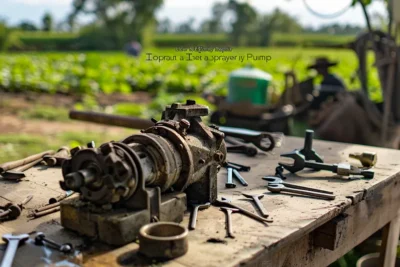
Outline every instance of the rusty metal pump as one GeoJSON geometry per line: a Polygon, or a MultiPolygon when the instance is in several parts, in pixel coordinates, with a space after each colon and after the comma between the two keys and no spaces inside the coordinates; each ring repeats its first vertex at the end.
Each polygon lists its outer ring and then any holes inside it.
{"type": "Polygon", "coordinates": [[[217,197],[217,172],[226,159],[226,149],[224,141],[224,134],[215,127],[207,127],[200,118],[209,114],[208,106],[199,105],[189,99],[185,104],[176,103],[166,107],[162,115],[162,119],[139,134],[132,135],[121,141],[104,143],[99,148],[91,147],[84,149],[77,148],[71,151],[72,156],[70,160],[65,161],[62,167],[64,181],[60,181],[61,187],[65,190],[72,190],[80,193],[80,201],[87,202],[99,208],[122,207],[132,210],[143,209],[151,209],[151,217],[159,217],[159,207],[160,192],[186,192],[188,203],[199,203],[214,202],[217,197]]]}

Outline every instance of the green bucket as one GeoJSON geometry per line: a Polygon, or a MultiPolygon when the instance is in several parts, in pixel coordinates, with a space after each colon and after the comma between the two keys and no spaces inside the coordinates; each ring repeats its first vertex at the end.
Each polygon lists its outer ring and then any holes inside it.
{"type": "Polygon", "coordinates": [[[263,105],[268,104],[268,88],[269,84],[272,79],[271,75],[261,70],[250,67],[244,67],[246,68],[239,69],[232,72],[229,77],[229,83],[228,87],[229,89],[227,98],[229,103],[248,102],[257,105],[263,105]]]}

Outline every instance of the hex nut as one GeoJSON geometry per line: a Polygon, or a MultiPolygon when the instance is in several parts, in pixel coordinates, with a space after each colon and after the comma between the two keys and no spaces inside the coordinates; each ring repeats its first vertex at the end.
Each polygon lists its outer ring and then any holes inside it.
{"type": "Polygon", "coordinates": [[[157,222],[144,225],[139,232],[139,252],[144,255],[150,258],[161,259],[171,259],[179,257],[187,253],[188,249],[188,232],[187,228],[180,225],[176,223],[168,222],[157,222]]]}

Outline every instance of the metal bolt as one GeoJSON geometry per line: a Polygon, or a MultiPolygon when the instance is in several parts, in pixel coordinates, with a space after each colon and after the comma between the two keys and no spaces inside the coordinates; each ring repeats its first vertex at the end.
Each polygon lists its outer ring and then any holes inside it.
{"type": "Polygon", "coordinates": [[[89,148],[95,148],[95,143],[96,142],[92,141],[88,143],[87,146],[89,148]]]}
{"type": "Polygon", "coordinates": [[[286,178],[283,173],[284,169],[282,166],[277,166],[275,170],[276,172],[275,171],[275,176],[277,176],[284,180],[285,178],[286,180],[286,178]]]}
{"type": "Polygon", "coordinates": [[[194,100],[187,100],[186,103],[186,105],[195,105],[196,103],[196,101],[194,100]]]}
{"type": "Polygon", "coordinates": [[[189,129],[190,125],[190,122],[189,121],[185,119],[181,119],[179,123],[180,127],[185,130],[189,129]]]}
{"type": "Polygon", "coordinates": [[[222,162],[224,159],[224,154],[222,152],[218,151],[214,154],[214,160],[218,162],[222,162]]]}
{"type": "Polygon", "coordinates": [[[171,108],[177,109],[176,108],[180,107],[181,104],[179,103],[173,103],[171,106],[171,108]]]}

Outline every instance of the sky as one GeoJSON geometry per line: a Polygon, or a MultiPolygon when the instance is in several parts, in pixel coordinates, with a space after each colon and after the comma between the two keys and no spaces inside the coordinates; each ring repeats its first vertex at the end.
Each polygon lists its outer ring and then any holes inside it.
{"type": "MultiPolygon", "coordinates": [[[[329,15],[337,12],[348,6],[351,0],[278,0],[273,1],[269,0],[241,0],[247,1],[258,10],[259,13],[268,13],[278,8],[298,18],[302,25],[316,27],[320,25],[334,23],[346,23],[364,26],[365,22],[361,7],[357,6],[349,9],[342,15],[332,19],[320,18],[308,11],[303,1],[306,1],[316,12],[329,15]]],[[[39,24],[44,13],[48,11],[52,13],[56,21],[62,21],[71,10],[71,6],[72,0],[0,0],[0,18],[5,18],[9,24],[16,25],[22,20],[28,20],[33,22],[39,24]]],[[[195,18],[197,22],[211,17],[211,8],[215,2],[226,2],[229,0],[203,0],[199,1],[187,0],[164,0],[163,7],[157,11],[157,17],[161,19],[167,17],[175,23],[186,21],[191,17],[195,18]]],[[[385,14],[385,7],[382,0],[374,0],[372,4],[368,9],[370,14],[376,13],[385,14]]]]}

